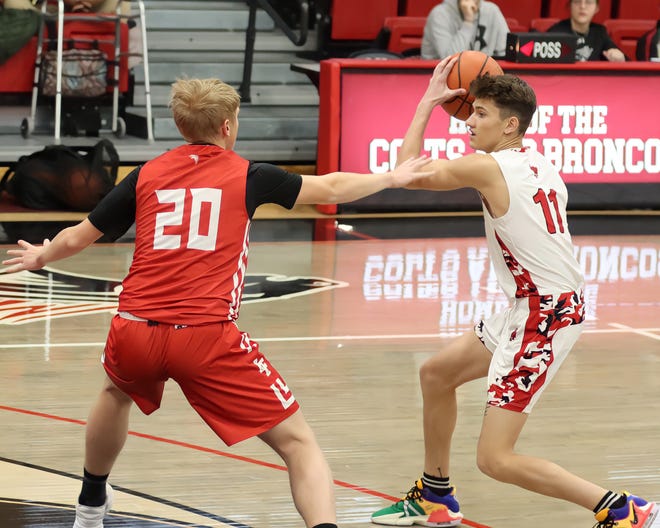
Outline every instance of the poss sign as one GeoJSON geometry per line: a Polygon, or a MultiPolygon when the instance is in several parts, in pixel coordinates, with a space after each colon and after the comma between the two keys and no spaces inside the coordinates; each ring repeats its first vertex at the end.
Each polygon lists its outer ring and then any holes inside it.
{"type": "Polygon", "coordinates": [[[577,36],[573,35],[552,33],[548,34],[534,33],[509,33],[507,38],[506,59],[512,62],[527,63],[575,63],[575,53],[577,42],[577,36]]]}

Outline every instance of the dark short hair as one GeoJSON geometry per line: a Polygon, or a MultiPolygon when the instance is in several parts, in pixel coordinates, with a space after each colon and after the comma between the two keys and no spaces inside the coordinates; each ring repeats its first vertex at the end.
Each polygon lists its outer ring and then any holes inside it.
{"type": "Polygon", "coordinates": [[[470,86],[470,94],[476,98],[492,100],[505,118],[514,115],[519,118],[519,132],[524,133],[529,126],[537,105],[535,94],[533,90],[525,81],[514,75],[506,74],[491,76],[487,74],[473,80],[470,86]]]}

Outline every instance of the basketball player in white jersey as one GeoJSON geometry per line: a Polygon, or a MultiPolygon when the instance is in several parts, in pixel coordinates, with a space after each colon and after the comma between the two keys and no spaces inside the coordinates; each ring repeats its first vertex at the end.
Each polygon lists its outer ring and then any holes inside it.
{"type": "MultiPolygon", "coordinates": [[[[478,323],[473,331],[458,338],[429,359],[420,369],[425,449],[424,474],[402,500],[373,514],[372,523],[399,526],[458,526],[463,518],[449,476],[450,445],[457,414],[456,388],[469,381],[487,376],[487,403],[477,450],[477,465],[487,476],[548,496],[564,499],[594,511],[598,528],[650,528],[658,513],[658,506],[633,495],[614,493],[572,474],[552,462],[515,453],[516,442],[532,408],[557,371],[581,333],[584,316],[583,277],[575,257],[566,219],[567,190],[556,168],[538,152],[523,148],[522,139],[536,109],[535,93],[523,80],[511,75],[477,78],[469,89],[475,97],[473,114],[467,119],[471,147],[480,152],[452,160],[436,160],[428,166],[435,174],[412,183],[415,188],[441,191],[472,187],[481,195],[489,253],[499,283],[510,301],[510,308],[478,323]]],[[[446,79],[454,63],[447,58],[438,64],[414,115],[398,155],[403,160],[421,151],[426,126],[435,107],[465,91],[448,89],[446,79]]]]}

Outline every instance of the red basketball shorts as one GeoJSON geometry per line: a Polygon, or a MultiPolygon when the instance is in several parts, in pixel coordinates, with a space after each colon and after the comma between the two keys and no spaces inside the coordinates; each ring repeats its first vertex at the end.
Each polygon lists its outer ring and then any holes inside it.
{"type": "Polygon", "coordinates": [[[102,361],[108,376],[124,392],[130,396],[145,414],[150,414],[160,407],[165,382],[170,378],[178,383],[190,404],[225,443],[230,445],[269,430],[295,412],[300,407],[281,376],[259,351],[258,344],[253,341],[232,322],[182,327],[166,324],[150,324],[144,321],[127,319],[118,315],[113,318],[102,361]]]}

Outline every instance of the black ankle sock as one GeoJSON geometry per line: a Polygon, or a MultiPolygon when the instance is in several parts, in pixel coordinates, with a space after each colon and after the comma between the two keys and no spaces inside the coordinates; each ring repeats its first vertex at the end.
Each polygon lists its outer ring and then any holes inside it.
{"type": "Polygon", "coordinates": [[[611,510],[612,509],[617,509],[622,507],[626,504],[627,500],[626,496],[624,495],[620,495],[618,499],[610,505],[611,510]]]}
{"type": "Polygon", "coordinates": [[[106,500],[106,483],[109,475],[100,476],[91,474],[85,468],[81,492],[78,499],[79,504],[93,507],[102,506],[106,500]]]}
{"type": "Polygon", "coordinates": [[[606,508],[615,509],[619,508],[625,505],[627,499],[626,499],[625,495],[621,495],[613,492],[609,490],[603,497],[594,509],[594,513],[597,513],[606,508]]]}
{"type": "Polygon", "coordinates": [[[433,494],[440,496],[445,496],[449,494],[453,489],[450,484],[449,477],[439,477],[423,473],[422,480],[423,485],[429,489],[433,494]]]}
{"type": "Polygon", "coordinates": [[[337,525],[332,523],[324,523],[316,525],[312,528],[337,528],[337,525]]]}

